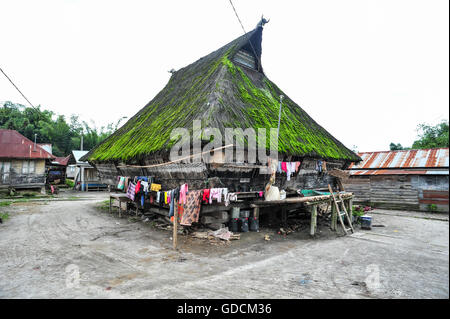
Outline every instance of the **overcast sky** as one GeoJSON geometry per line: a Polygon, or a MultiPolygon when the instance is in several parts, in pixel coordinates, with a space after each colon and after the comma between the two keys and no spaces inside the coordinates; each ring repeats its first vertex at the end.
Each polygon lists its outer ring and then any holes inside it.
{"type": "MultiPolygon", "coordinates": [[[[349,148],[356,146],[359,151],[387,150],[391,141],[410,147],[416,136],[416,125],[425,122],[432,124],[449,117],[449,1],[445,0],[377,0],[265,1],[233,0],[247,32],[254,28],[262,14],[270,20],[263,32],[262,62],[266,75],[321,125],[349,148]]],[[[228,0],[156,1],[38,0],[0,0],[0,66],[34,104],[64,115],[77,114],[85,121],[94,120],[98,127],[114,121],[123,116],[131,117],[156,95],[166,84],[170,76],[167,70],[182,68],[243,34],[228,0]]],[[[0,73],[0,101],[8,100],[23,104],[27,103],[0,73]]]]}

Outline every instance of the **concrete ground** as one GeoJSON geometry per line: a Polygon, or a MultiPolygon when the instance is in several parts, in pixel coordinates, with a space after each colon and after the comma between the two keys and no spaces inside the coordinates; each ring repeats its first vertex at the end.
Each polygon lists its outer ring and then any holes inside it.
{"type": "Polygon", "coordinates": [[[33,201],[13,204],[7,207],[0,207],[0,212],[9,212],[10,218],[0,225],[0,298],[449,298],[449,233],[448,214],[439,214],[378,210],[371,212],[374,225],[383,225],[369,230],[359,230],[350,236],[338,236],[329,230],[327,221],[319,222],[319,232],[316,238],[309,238],[307,224],[298,231],[285,236],[278,235],[274,230],[263,229],[258,233],[243,233],[240,240],[228,242],[211,242],[186,236],[179,236],[179,251],[172,250],[171,231],[155,228],[151,222],[144,223],[132,218],[110,214],[98,207],[109,195],[105,192],[71,194],[59,201],[33,201]],[[266,234],[270,235],[270,241],[263,240],[266,234]]]}

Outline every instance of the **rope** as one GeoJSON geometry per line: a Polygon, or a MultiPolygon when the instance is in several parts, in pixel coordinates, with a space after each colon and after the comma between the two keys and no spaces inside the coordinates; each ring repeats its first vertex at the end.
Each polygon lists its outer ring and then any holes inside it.
{"type": "Polygon", "coordinates": [[[150,165],[143,166],[137,165],[124,165],[116,166],[119,168],[133,167],[134,168],[150,168],[168,165],[182,161],[186,159],[189,159],[196,156],[200,156],[210,152],[212,151],[216,151],[235,146],[232,144],[228,144],[230,145],[222,146],[222,147],[206,151],[196,154],[181,158],[176,160],[163,163],[150,165]]]}

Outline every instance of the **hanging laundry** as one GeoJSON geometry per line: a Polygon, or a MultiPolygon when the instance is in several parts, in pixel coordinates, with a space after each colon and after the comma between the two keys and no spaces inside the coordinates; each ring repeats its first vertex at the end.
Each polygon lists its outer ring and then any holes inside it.
{"type": "Polygon", "coordinates": [[[133,201],[134,201],[135,197],[135,186],[131,181],[128,186],[127,192],[126,196],[133,201]]]}
{"type": "Polygon", "coordinates": [[[226,197],[228,193],[228,189],[226,188],[222,188],[222,194],[224,199],[226,197]]]}
{"type": "Polygon", "coordinates": [[[288,173],[287,171],[288,179],[287,177],[288,182],[290,180],[290,176],[292,176],[296,171],[296,162],[289,162],[287,163],[287,167],[288,173]]]}
{"type": "Polygon", "coordinates": [[[235,193],[227,193],[227,194],[224,201],[225,202],[225,206],[228,206],[230,203],[230,201],[237,201],[237,194],[235,193]]]}
{"type": "Polygon", "coordinates": [[[160,184],[156,184],[152,183],[151,186],[151,190],[154,191],[159,191],[161,190],[161,186],[160,184]]]}
{"type": "Polygon", "coordinates": [[[164,192],[164,203],[167,204],[168,202],[167,201],[167,197],[168,193],[166,192],[164,192]]]}
{"type": "Polygon", "coordinates": [[[139,191],[140,193],[141,186],[141,182],[139,181],[137,181],[135,189],[136,195],[139,191]]]}
{"type": "Polygon", "coordinates": [[[295,162],[296,166],[295,164],[295,172],[297,172],[301,164],[301,162],[295,162]]]}
{"type": "Polygon", "coordinates": [[[293,175],[296,171],[296,162],[292,162],[290,163],[291,167],[291,171],[293,175]]]}
{"type": "Polygon", "coordinates": [[[278,162],[277,171],[277,173],[282,173],[282,162],[278,162]]]}
{"type": "Polygon", "coordinates": [[[320,174],[322,171],[322,161],[320,160],[318,160],[316,164],[316,169],[320,174]]]}
{"type": "Polygon", "coordinates": [[[161,192],[158,191],[156,195],[156,202],[159,203],[160,203],[160,198],[161,192]]]}
{"type": "Polygon", "coordinates": [[[180,188],[180,196],[179,200],[180,204],[185,204],[186,200],[186,198],[188,191],[188,184],[183,184],[180,188]]]}
{"type": "Polygon", "coordinates": [[[176,187],[178,188],[175,188],[172,196],[172,200],[174,201],[179,199],[180,193],[180,187],[176,187]]]}
{"type": "Polygon", "coordinates": [[[144,207],[145,199],[144,195],[141,195],[141,207],[143,208],[144,207]]]}
{"type": "Polygon", "coordinates": [[[141,183],[142,189],[145,194],[147,194],[149,190],[149,186],[148,182],[144,181],[141,181],[141,183]]]}
{"type": "Polygon", "coordinates": [[[172,190],[170,193],[170,198],[172,199],[173,197],[173,200],[171,200],[169,210],[169,217],[174,216],[174,211],[175,201],[174,192],[176,191],[172,190]]]}
{"type": "Polygon", "coordinates": [[[178,204],[178,212],[177,210],[178,216],[178,221],[181,222],[184,211],[183,205],[178,204]]]}
{"type": "Polygon", "coordinates": [[[202,190],[192,190],[187,193],[186,196],[183,215],[180,224],[184,226],[190,226],[194,222],[198,222],[200,210],[201,208],[201,200],[202,190]]]}
{"type": "Polygon", "coordinates": [[[286,162],[282,162],[281,165],[281,167],[282,171],[283,171],[287,173],[287,163],[286,162]]]}
{"type": "Polygon", "coordinates": [[[292,173],[291,170],[291,166],[289,162],[285,163],[286,165],[287,181],[290,181],[291,173],[292,173]]]}
{"type": "Polygon", "coordinates": [[[203,195],[202,200],[204,204],[205,204],[209,203],[210,193],[210,189],[204,189],[203,191],[203,195]]]}
{"type": "Polygon", "coordinates": [[[123,190],[124,190],[124,187],[125,177],[120,177],[119,183],[117,187],[118,189],[123,190]]]}
{"type": "Polygon", "coordinates": [[[209,203],[212,204],[213,199],[216,199],[218,203],[221,202],[222,190],[222,188],[213,188],[209,190],[211,191],[210,192],[209,203]]]}
{"type": "Polygon", "coordinates": [[[327,171],[326,165],[326,161],[323,161],[322,164],[322,171],[327,171]]]}

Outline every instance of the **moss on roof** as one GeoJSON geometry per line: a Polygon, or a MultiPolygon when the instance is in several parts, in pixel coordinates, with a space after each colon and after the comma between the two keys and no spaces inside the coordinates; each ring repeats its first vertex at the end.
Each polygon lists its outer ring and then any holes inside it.
{"type": "MultiPolygon", "coordinates": [[[[233,55],[241,48],[248,45],[249,41],[257,41],[254,46],[260,48],[262,28],[258,28],[242,36],[209,55],[174,73],[166,86],[142,109],[125,124],[108,138],[91,150],[83,159],[93,161],[127,161],[146,157],[156,153],[168,153],[171,147],[176,141],[170,140],[171,130],[181,127],[187,128],[192,135],[192,124],[194,120],[201,120],[202,127],[218,127],[224,136],[225,127],[238,128],[276,128],[278,124],[279,98],[284,94],[279,141],[279,152],[288,155],[317,157],[329,159],[343,159],[351,161],[359,161],[359,157],[347,148],[313,120],[303,109],[290,99],[272,82],[262,72],[248,69],[232,62],[233,55]]],[[[256,54],[260,60],[260,50],[256,54]]]]}

